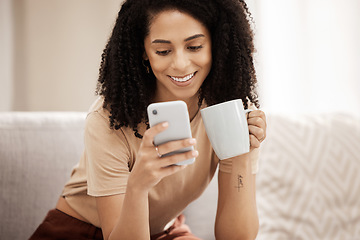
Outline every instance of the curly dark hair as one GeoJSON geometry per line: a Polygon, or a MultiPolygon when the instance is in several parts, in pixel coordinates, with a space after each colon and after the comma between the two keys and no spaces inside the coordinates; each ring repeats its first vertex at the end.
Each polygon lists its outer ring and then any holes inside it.
{"type": "Polygon", "coordinates": [[[124,126],[133,128],[136,136],[141,137],[137,132],[138,124],[147,120],[146,109],[154,96],[156,85],[156,80],[153,72],[147,73],[143,64],[144,40],[149,31],[149,26],[154,16],[165,10],[177,10],[188,14],[204,24],[211,34],[212,46],[212,68],[199,90],[199,107],[204,100],[207,105],[211,105],[226,101],[241,98],[244,102],[244,108],[248,107],[247,98],[259,108],[258,97],[256,91],[257,82],[253,60],[254,47],[253,42],[253,33],[251,27],[252,19],[247,6],[243,0],[126,0],[120,10],[113,31],[103,52],[96,93],[104,97],[104,107],[110,110],[110,127],[118,129],[124,126]]]}

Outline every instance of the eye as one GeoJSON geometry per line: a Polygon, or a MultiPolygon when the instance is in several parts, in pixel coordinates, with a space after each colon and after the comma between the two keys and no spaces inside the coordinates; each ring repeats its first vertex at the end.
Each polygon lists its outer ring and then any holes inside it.
{"type": "Polygon", "coordinates": [[[204,47],[201,45],[198,46],[190,46],[187,48],[191,51],[194,51],[195,52],[201,49],[202,48],[204,47]]]}
{"type": "Polygon", "coordinates": [[[156,51],[156,54],[161,56],[165,56],[169,54],[171,51],[172,50],[166,50],[162,51],[156,51]]]}

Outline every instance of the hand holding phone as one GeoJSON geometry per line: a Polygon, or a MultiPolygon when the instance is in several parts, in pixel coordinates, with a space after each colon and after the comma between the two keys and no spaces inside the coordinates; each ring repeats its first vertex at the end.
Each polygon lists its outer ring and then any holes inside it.
{"type": "MultiPolygon", "coordinates": [[[[170,126],[166,130],[160,133],[154,137],[154,141],[155,147],[170,141],[192,138],[190,123],[187,106],[184,101],[171,101],[169,102],[163,102],[150,104],[147,109],[148,116],[150,127],[158,124],[164,122],[168,122],[170,126]]],[[[193,146],[184,148],[162,155],[162,157],[169,156],[174,154],[181,153],[189,151],[194,150],[193,146]]],[[[195,158],[190,158],[190,159],[177,163],[177,165],[182,165],[191,164],[195,162],[195,158]]]]}

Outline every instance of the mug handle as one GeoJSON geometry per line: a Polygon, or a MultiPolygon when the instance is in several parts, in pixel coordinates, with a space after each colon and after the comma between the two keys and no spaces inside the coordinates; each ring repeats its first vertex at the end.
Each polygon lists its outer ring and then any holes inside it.
{"type": "Polygon", "coordinates": [[[252,111],[254,110],[252,109],[247,109],[243,111],[245,112],[243,113],[247,114],[247,118],[245,119],[248,119],[248,114],[252,111]]]}
{"type": "MultiPolygon", "coordinates": [[[[243,111],[246,113],[244,114],[248,114],[252,111],[254,110],[252,109],[247,109],[243,111]]],[[[249,151],[250,149],[250,139],[249,141],[249,151]]],[[[246,122],[248,119],[248,115],[246,118],[246,122]]]]}

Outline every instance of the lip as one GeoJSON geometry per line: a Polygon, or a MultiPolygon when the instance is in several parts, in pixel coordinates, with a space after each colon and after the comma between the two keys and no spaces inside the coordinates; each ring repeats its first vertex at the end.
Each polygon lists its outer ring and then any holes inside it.
{"type": "Polygon", "coordinates": [[[191,84],[197,72],[196,70],[195,72],[185,75],[185,77],[177,77],[168,75],[169,78],[176,86],[183,87],[187,86],[191,84]],[[189,79],[183,82],[180,82],[173,79],[173,77],[176,78],[184,78],[190,75],[192,75],[193,73],[193,76],[189,79]]]}

